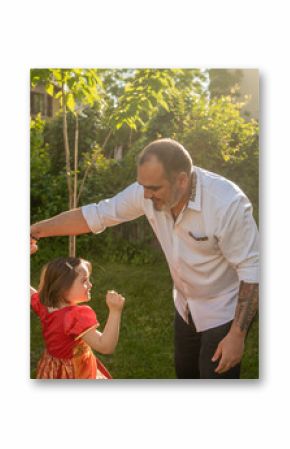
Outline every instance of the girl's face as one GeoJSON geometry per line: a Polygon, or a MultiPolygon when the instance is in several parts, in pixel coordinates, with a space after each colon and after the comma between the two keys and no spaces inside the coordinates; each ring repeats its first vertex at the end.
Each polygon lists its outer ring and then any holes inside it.
{"type": "Polygon", "coordinates": [[[90,291],[92,287],[90,280],[90,275],[88,267],[84,262],[81,262],[75,269],[78,274],[72,285],[68,291],[66,292],[65,297],[66,301],[71,304],[75,304],[81,302],[85,302],[90,301],[91,297],[90,296],[90,291]]]}

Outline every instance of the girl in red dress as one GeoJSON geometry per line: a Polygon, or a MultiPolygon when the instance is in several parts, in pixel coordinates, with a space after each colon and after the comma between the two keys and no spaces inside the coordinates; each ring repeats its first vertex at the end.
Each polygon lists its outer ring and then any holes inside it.
{"type": "MultiPolygon", "coordinates": [[[[102,334],[96,330],[99,324],[95,313],[89,306],[81,304],[90,300],[90,291],[92,287],[90,280],[91,264],[83,259],[70,257],[66,258],[62,257],[50,262],[43,268],[38,292],[31,286],[31,306],[41,320],[42,330],[46,348],[37,366],[36,378],[41,379],[111,379],[111,375],[93,353],[92,349],[103,354],[112,354],[118,342],[120,321],[124,300],[123,296],[113,291],[107,292],[106,301],[109,311],[109,316],[102,334]]],[[[36,242],[32,239],[31,254],[37,250],[36,242]]]]}

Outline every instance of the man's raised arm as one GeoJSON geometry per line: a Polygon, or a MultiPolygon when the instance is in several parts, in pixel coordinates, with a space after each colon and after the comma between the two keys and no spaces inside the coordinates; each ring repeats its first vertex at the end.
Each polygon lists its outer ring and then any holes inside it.
{"type": "Polygon", "coordinates": [[[76,208],[62,213],[46,220],[41,221],[32,225],[31,228],[31,235],[37,239],[45,237],[56,236],[60,236],[77,235],[91,232],[90,228],[89,228],[85,219],[84,218],[80,208],[76,208]]]}

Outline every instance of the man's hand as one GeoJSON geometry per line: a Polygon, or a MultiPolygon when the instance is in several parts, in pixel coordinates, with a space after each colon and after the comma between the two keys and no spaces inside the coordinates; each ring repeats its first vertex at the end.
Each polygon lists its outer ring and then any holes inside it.
{"type": "Polygon", "coordinates": [[[212,362],[216,362],[219,358],[219,363],[215,371],[216,373],[221,374],[227,371],[231,368],[238,364],[241,360],[243,354],[244,348],[244,334],[235,332],[231,329],[229,332],[219,344],[212,359],[212,362]]]}
{"type": "Polygon", "coordinates": [[[30,253],[31,255],[35,253],[38,249],[37,242],[32,236],[30,239],[30,253]]]}
{"type": "Polygon", "coordinates": [[[30,227],[30,234],[32,240],[33,238],[33,241],[35,236],[35,238],[35,242],[37,241],[36,239],[39,239],[40,237],[38,228],[38,224],[32,224],[30,227]]]}
{"type": "Polygon", "coordinates": [[[212,362],[220,361],[215,371],[216,373],[221,374],[227,371],[239,363],[242,357],[244,349],[244,341],[246,333],[256,313],[258,306],[259,286],[256,282],[251,284],[241,281],[239,291],[238,303],[236,309],[235,318],[229,332],[223,340],[219,344],[212,359],[212,362]]]}

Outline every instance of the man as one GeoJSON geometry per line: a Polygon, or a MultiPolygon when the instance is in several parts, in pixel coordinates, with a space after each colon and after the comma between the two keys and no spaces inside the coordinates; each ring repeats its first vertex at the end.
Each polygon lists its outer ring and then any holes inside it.
{"type": "Polygon", "coordinates": [[[107,227],[131,220],[145,214],[159,241],[166,257],[174,284],[173,294],[176,311],[175,322],[175,365],[177,378],[240,378],[240,363],[244,348],[244,338],[258,307],[258,231],[252,215],[252,207],[247,197],[236,185],[222,177],[193,166],[190,155],[180,143],[170,139],[160,139],[149,144],[139,155],[137,181],[112,198],[63,213],[50,219],[34,224],[31,229],[32,236],[38,238],[56,235],[76,235],[89,232],[100,233],[107,227]]]}

